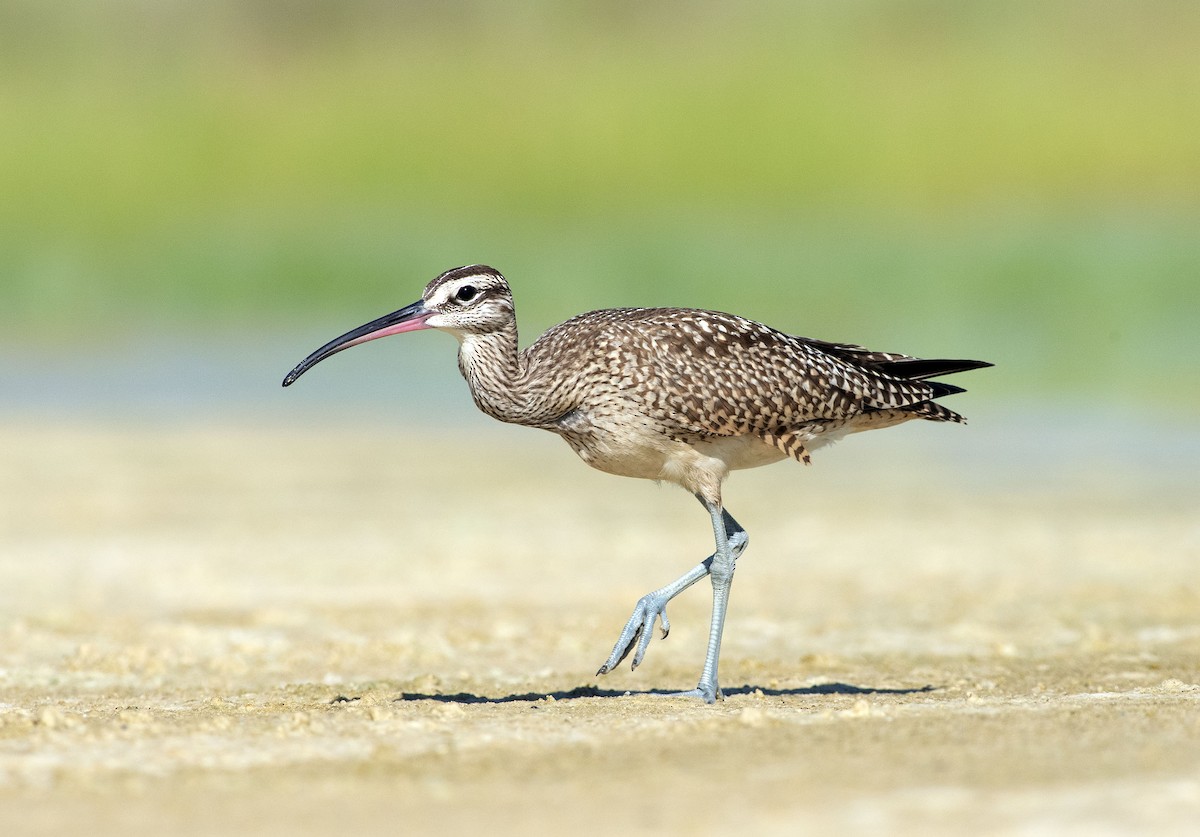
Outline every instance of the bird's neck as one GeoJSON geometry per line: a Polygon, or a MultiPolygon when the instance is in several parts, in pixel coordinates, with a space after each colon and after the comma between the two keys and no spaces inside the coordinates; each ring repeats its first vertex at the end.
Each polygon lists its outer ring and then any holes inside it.
{"type": "Polygon", "coordinates": [[[475,402],[480,410],[501,421],[520,424],[538,424],[542,418],[527,388],[522,361],[518,348],[517,327],[513,324],[496,331],[483,334],[466,333],[459,335],[460,345],[458,360],[460,370],[468,384],[475,402]]]}

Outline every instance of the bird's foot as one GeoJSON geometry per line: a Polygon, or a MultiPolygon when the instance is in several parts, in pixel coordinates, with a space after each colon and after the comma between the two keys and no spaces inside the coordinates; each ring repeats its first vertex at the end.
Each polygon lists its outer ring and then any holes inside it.
{"type": "Polygon", "coordinates": [[[723,700],[724,696],[719,687],[714,684],[708,684],[701,682],[696,688],[686,691],[666,693],[657,693],[659,696],[669,698],[700,698],[707,704],[713,704],[719,699],[723,700]]]}
{"type": "Polygon", "coordinates": [[[641,662],[647,649],[657,621],[661,618],[661,636],[664,640],[670,632],[670,624],[666,612],[666,606],[671,597],[656,592],[645,595],[639,600],[626,624],[609,657],[599,669],[596,675],[603,675],[615,669],[630,653],[634,652],[631,669],[636,669],[641,662]]]}

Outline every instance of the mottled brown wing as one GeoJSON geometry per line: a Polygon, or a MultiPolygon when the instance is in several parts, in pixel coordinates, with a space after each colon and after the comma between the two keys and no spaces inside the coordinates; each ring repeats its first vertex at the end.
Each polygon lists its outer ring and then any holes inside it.
{"type": "MultiPolygon", "coordinates": [[[[925,402],[936,396],[936,386],[925,382],[899,379],[872,370],[825,350],[819,342],[787,335],[753,321],[724,313],[683,309],[647,309],[622,321],[627,340],[642,345],[639,354],[647,370],[647,386],[656,392],[655,403],[666,405],[682,430],[714,435],[782,434],[795,427],[817,422],[845,420],[867,412],[901,408],[925,402]]],[[[871,352],[872,361],[895,362],[906,356],[871,352]]]]}
{"type": "MultiPolygon", "coordinates": [[[[949,384],[923,381],[923,377],[987,365],[973,361],[932,361],[788,335],[747,319],[724,313],[691,309],[663,308],[655,309],[609,309],[584,313],[551,329],[525,353],[530,364],[548,369],[564,366],[578,370],[564,392],[547,394],[566,411],[586,399],[594,410],[611,398],[625,405],[613,412],[630,417],[640,415],[655,423],[664,434],[685,441],[698,437],[755,435],[797,460],[808,462],[804,443],[818,433],[850,423],[863,428],[887,426],[913,417],[956,422],[962,418],[931,400],[961,390],[949,384]]],[[[544,373],[550,381],[563,377],[544,373]]]]}

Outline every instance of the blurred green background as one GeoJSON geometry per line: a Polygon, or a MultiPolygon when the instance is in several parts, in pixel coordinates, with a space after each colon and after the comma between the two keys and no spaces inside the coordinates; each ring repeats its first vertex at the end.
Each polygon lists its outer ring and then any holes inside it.
{"type": "Polygon", "coordinates": [[[262,335],[298,335],[284,364],[271,356],[270,385],[296,360],[334,335],[413,300],[427,280],[448,267],[481,260],[502,269],[514,285],[525,339],[580,310],[605,306],[673,304],[734,310],[795,333],[923,354],[982,357],[999,363],[982,386],[992,397],[1183,413],[1199,405],[1200,223],[1200,5],[1193,0],[967,3],[957,2],[561,3],[208,0],[0,0],[0,346],[20,346],[25,369],[42,353],[89,355],[153,337],[239,345],[248,364],[262,335]]]}

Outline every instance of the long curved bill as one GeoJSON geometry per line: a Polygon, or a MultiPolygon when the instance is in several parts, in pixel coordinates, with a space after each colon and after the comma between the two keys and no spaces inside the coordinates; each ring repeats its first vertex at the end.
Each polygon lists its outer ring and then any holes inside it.
{"type": "Polygon", "coordinates": [[[427,308],[422,300],[365,324],[331,341],[312,353],[294,368],[283,380],[282,384],[285,388],[293,383],[310,368],[330,356],[353,346],[390,335],[430,328],[425,322],[436,312],[427,308]]]}

